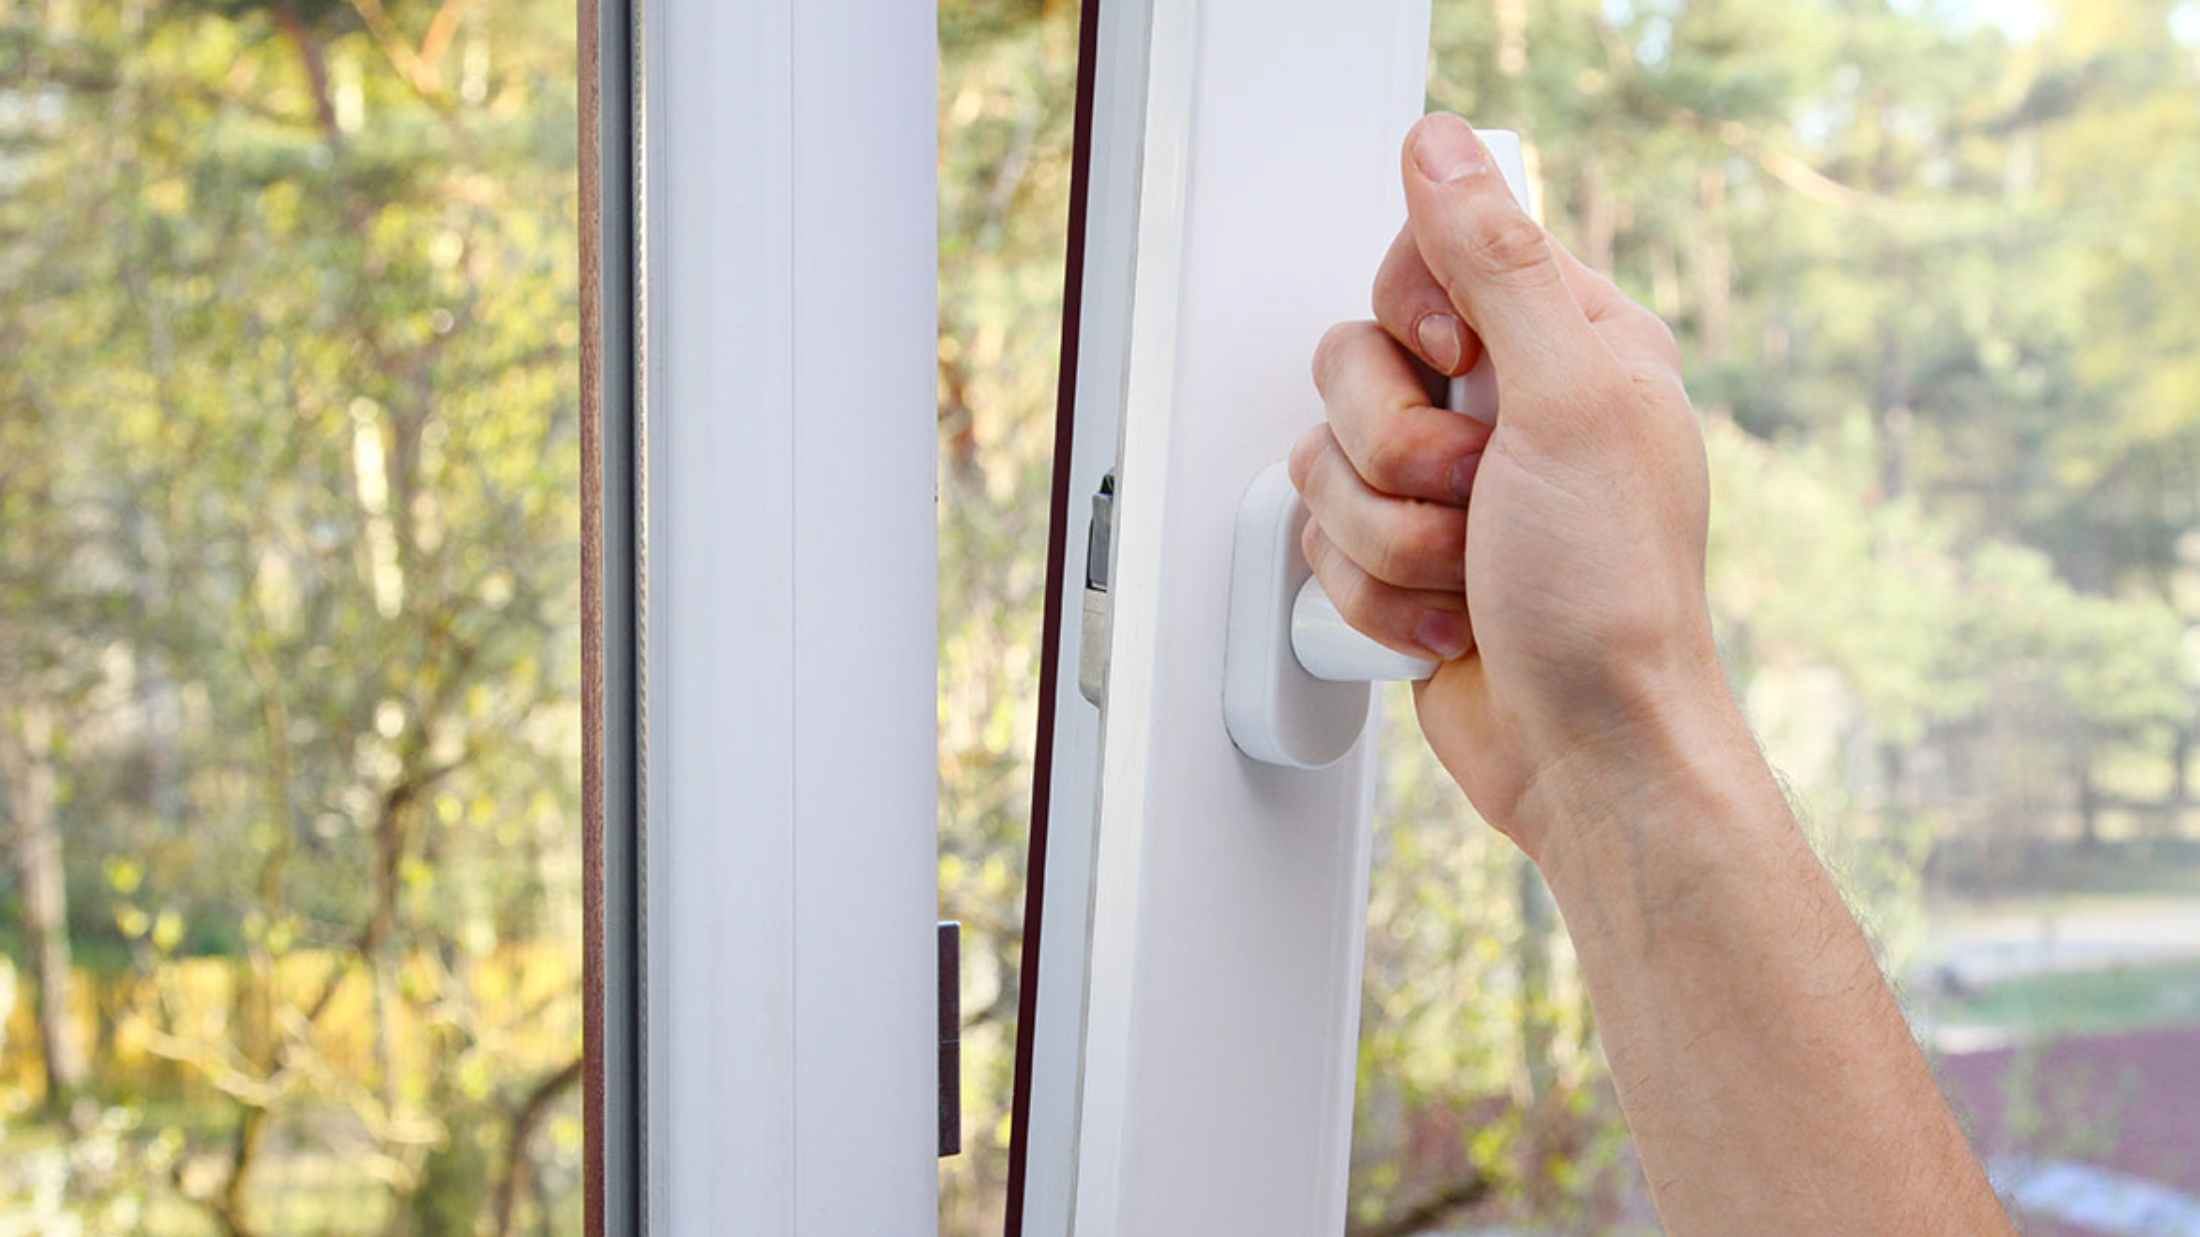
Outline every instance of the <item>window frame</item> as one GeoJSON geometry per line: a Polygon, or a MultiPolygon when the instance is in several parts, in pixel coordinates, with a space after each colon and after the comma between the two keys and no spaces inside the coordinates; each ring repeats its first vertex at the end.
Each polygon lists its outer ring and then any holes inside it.
{"type": "MultiPolygon", "coordinates": [[[[1113,173],[1137,184],[1138,219],[1130,250],[1091,258],[1092,267],[1129,266],[1133,285],[1112,326],[1124,341],[1108,678],[1097,761],[1100,769],[1075,1144],[1073,1231],[1089,1233],[1195,1230],[1328,1234],[1345,1226],[1378,719],[1343,760],[1319,771],[1257,765],[1232,746],[1221,716],[1233,524],[1245,488],[1322,415],[1306,371],[1313,344],[1331,322],[1366,316],[1372,275],[1405,213],[1395,155],[1404,131],[1425,108],[1429,0],[1340,5],[1321,0],[1202,0],[1153,7],[1146,45],[1140,150],[1113,173]]],[[[1086,337],[1111,325],[1088,298],[1086,337]]],[[[1109,192],[1109,173],[1096,168],[1094,194],[1109,192]]]]}
{"type": "Polygon", "coordinates": [[[936,763],[936,60],[932,11],[887,0],[858,0],[856,13],[790,0],[583,0],[584,470],[585,849],[589,1232],[898,1232],[937,1212],[936,763]],[[849,311],[867,324],[861,347],[849,347],[849,311]]]}
{"type": "Polygon", "coordinates": [[[1086,641],[1107,638],[1087,631],[1081,597],[1089,577],[1091,503],[1119,455],[1138,203],[1146,79],[1146,46],[1155,0],[1082,0],[1076,129],[1064,283],[1063,327],[1050,538],[1047,649],[1035,746],[1004,1237],[1067,1233],[1072,1211],[1097,820],[1101,712],[1079,690],[1080,656],[1086,641]]]}

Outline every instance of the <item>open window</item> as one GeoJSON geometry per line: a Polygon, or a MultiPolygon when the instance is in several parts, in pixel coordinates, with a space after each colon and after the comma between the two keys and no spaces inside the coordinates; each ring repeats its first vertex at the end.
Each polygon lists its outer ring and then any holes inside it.
{"type": "Polygon", "coordinates": [[[1305,376],[1312,343],[1331,322],[1364,314],[1370,275],[1403,214],[1394,163],[1397,140],[1422,107],[1427,6],[1222,3],[1103,6],[1087,53],[1095,57],[1078,326],[1072,500],[1103,492],[1084,559],[1058,563],[1057,589],[1087,599],[1052,651],[1057,675],[1100,690],[1059,694],[1050,763],[1054,786],[1044,864],[1030,878],[1045,885],[1022,1195],[1011,1194],[1012,1220],[1031,1233],[1133,1231],[1184,1225],[1318,1233],[1344,1224],[1372,782],[1369,742],[1323,769],[1282,769],[1248,759],[1223,721],[1234,531],[1241,498],[1320,412],[1305,376]]]}
{"type": "Polygon", "coordinates": [[[934,98],[930,17],[881,2],[852,24],[798,4],[664,4],[595,13],[599,183],[595,482],[601,486],[596,828],[600,1086],[590,1100],[606,1232],[760,1224],[769,1231],[906,1230],[932,1209],[939,1073],[933,892],[984,910],[991,958],[965,958],[966,1108],[964,1155],[985,1163],[949,1230],[991,1231],[999,1179],[1016,1233],[1421,1231],[1444,1224],[1611,1226],[1647,1217],[1562,930],[1532,871],[1485,830],[1426,757],[1395,692],[1337,762],[1309,772],[1248,760],[1229,736],[1224,705],[1236,515],[1249,486],[1320,413],[1303,375],[1322,328],[1366,312],[1367,282],[1398,219],[1396,143],[1428,103],[1525,134],[1524,167],[1554,232],[1677,327],[1719,482],[1711,587],[1736,688],[1892,966],[2010,1198],[2051,1218],[2182,1202],[2200,1189],[2165,1152],[2190,1129],[2128,1094],[2182,1094],[2192,1031],[2189,417],[2183,340],[2200,327],[2170,272],[2189,262],[2191,7],[2124,6],[2047,18],[1936,9],[1867,16],[1806,6],[1097,0],[1017,27],[980,5],[948,8],[951,93],[934,98]],[[956,544],[1047,580],[1000,615],[1003,676],[1042,666],[1036,714],[933,695],[935,401],[978,408],[971,433],[1054,444],[1044,486],[942,475],[941,494],[1046,510],[1048,536],[956,544]],[[1053,347],[1030,267],[987,266],[950,219],[942,278],[1017,286],[975,330],[934,339],[933,120],[997,128],[1014,157],[985,164],[985,210],[1060,209],[1070,220],[1061,399],[985,405],[1002,359],[1053,347]],[[1005,833],[1026,775],[1042,811],[1020,924],[1005,833]],[[845,289],[863,287],[863,350],[846,349],[845,289]],[[934,718],[981,741],[935,764],[934,718]],[[933,769],[949,780],[942,862],[934,842],[933,769]],[[1066,181],[1024,204],[1018,167],[1066,181]],[[966,62],[963,23],[1006,35],[966,62]],[[994,90],[1042,60],[1047,86],[994,90]]]}

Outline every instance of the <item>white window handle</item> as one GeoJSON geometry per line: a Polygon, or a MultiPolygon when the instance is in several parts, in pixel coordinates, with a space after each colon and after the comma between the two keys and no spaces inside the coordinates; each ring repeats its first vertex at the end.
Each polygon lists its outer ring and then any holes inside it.
{"type": "MultiPolygon", "coordinates": [[[[1299,543],[1308,514],[1280,461],[1256,477],[1242,500],[1235,530],[1223,713],[1232,741],[1249,757],[1266,763],[1303,768],[1325,767],[1351,751],[1365,727],[1374,681],[1418,681],[1435,673],[1438,663],[1393,650],[1358,631],[1343,618],[1306,563],[1299,543]]],[[[1497,414],[1496,378],[1486,353],[1466,375],[1452,380],[1447,405],[1462,414],[1493,421],[1497,414]]],[[[1520,138],[1509,131],[1479,129],[1517,202],[1530,203],[1520,138]]]]}

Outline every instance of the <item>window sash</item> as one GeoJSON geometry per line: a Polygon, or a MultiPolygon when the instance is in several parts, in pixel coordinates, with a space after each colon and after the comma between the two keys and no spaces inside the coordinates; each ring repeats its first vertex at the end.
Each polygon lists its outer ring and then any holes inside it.
{"type": "Polygon", "coordinates": [[[1323,771],[1254,765],[1233,748],[1220,716],[1233,525],[1240,495],[1322,412],[1306,375],[1311,348],[1330,322],[1366,316],[1372,274],[1404,214],[1396,150],[1423,105],[1429,22],[1428,0],[1341,5],[1325,0],[1203,0],[1155,7],[1148,39],[1142,151],[1134,170],[1140,193],[1126,336],[1109,680],[1103,734],[1075,1182],[1076,1232],[1217,1231],[1328,1234],[1344,1227],[1372,812],[1374,722],[1353,754],[1323,771]]]}

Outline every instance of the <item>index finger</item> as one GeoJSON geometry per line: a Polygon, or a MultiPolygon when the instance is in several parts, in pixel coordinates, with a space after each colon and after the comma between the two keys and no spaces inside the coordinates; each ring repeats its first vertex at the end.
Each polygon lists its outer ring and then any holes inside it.
{"type": "Polygon", "coordinates": [[[1410,357],[1374,322],[1341,323],[1326,334],[1314,355],[1314,376],[1330,426],[1353,468],[1370,488],[1395,497],[1423,499],[1454,506],[1465,506],[1480,458],[1492,432],[1490,424],[1433,405],[1410,357]]]}
{"type": "Polygon", "coordinates": [[[1468,371],[1483,354],[1479,338],[1465,325],[1451,299],[1422,258],[1410,227],[1405,225],[1394,240],[1379,267],[1372,293],[1372,309],[1376,319],[1390,336],[1427,366],[1446,377],[1455,377],[1468,371]]]}

